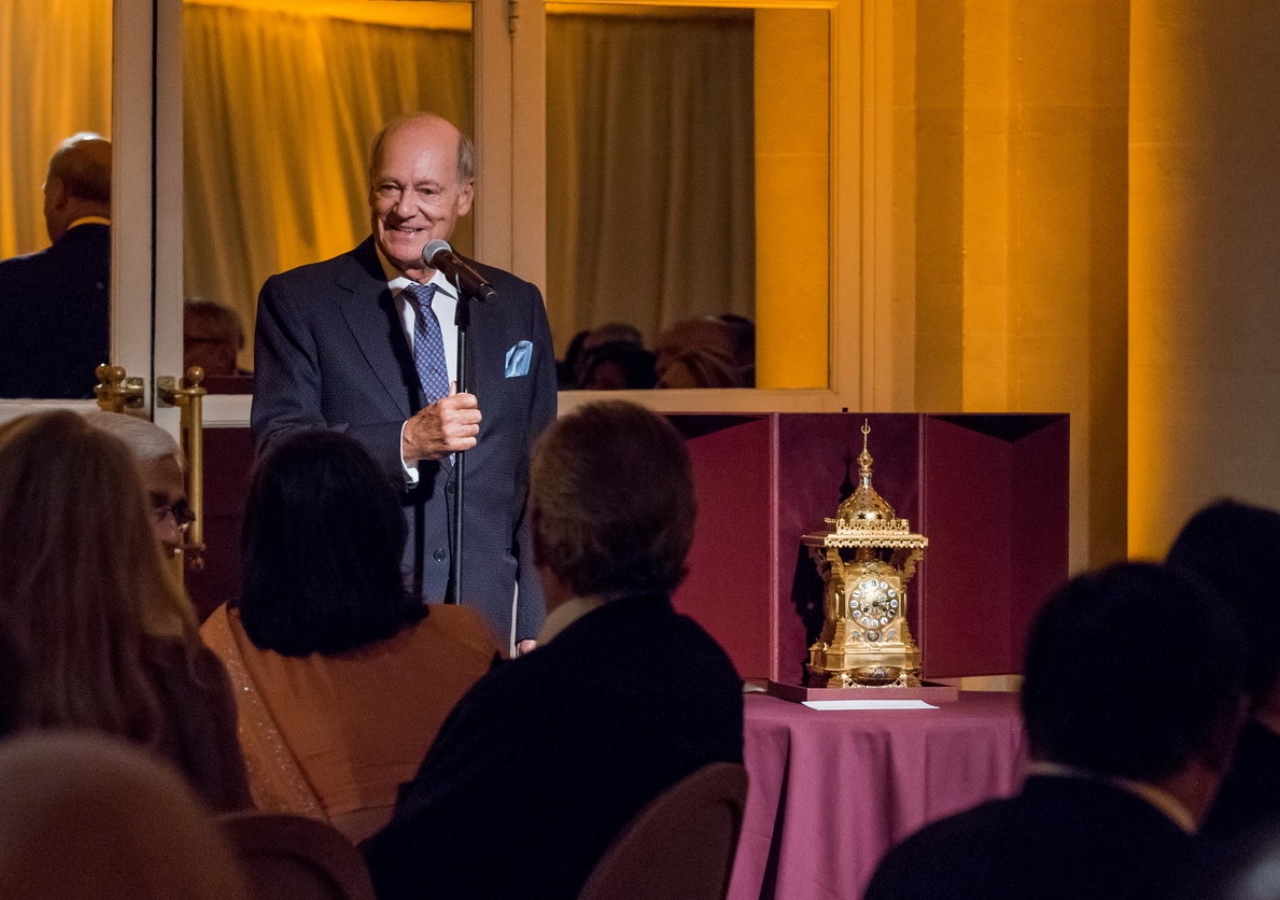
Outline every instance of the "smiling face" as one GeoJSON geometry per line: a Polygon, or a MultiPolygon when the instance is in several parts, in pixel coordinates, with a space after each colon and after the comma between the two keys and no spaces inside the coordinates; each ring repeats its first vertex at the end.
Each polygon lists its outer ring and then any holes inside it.
{"type": "Polygon", "coordinates": [[[377,145],[371,169],[370,203],[373,236],[382,252],[400,271],[417,281],[425,281],[433,272],[422,261],[422,249],[432,240],[449,238],[459,217],[469,213],[473,197],[473,185],[459,173],[460,132],[451,124],[440,117],[421,116],[405,120],[393,126],[377,145]]]}

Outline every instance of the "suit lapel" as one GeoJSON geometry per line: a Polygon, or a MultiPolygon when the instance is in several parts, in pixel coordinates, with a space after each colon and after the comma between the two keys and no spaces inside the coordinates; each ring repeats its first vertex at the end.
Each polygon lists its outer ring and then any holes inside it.
{"type": "Polygon", "coordinates": [[[492,302],[471,300],[471,319],[468,331],[468,360],[467,371],[470,389],[480,399],[482,411],[485,405],[485,399],[492,396],[492,385],[490,381],[494,367],[493,360],[495,350],[491,343],[499,337],[501,329],[495,329],[494,316],[495,312],[492,302]]]}
{"type": "Polygon", "coordinates": [[[348,327],[367,363],[406,420],[417,410],[411,407],[420,391],[401,323],[390,291],[383,279],[371,238],[354,251],[334,282],[345,292],[339,307],[348,327]]]}

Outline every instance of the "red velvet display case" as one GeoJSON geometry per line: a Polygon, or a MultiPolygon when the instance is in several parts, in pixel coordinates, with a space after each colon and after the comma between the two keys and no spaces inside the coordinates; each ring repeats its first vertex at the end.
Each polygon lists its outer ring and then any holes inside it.
{"type": "MultiPolygon", "coordinates": [[[[922,651],[925,678],[1020,672],[1023,635],[1044,597],[1067,574],[1068,520],[1068,419],[1066,415],[792,414],[670,416],[687,439],[695,469],[699,514],[688,579],[676,594],[676,606],[702,623],[729,652],[741,675],[799,683],[808,644],[821,625],[821,584],[800,535],[825,528],[824,518],[834,517],[846,476],[845,456],[856,457],[862,446],[861,423],[869,421],[874,487],[930,544],[908,589],[910,625],[922,651]]],[[[239,591],[239,526],[253,454],[248,428],[206,429],[205,567],[187,575],[188,590],[202,616],[239,591]]],[[[849,463],[849,477],[857,479],[857,463],[849,463]]]]}
{"type": "Polygon", "coordinates": [[[835,516],[846,474],[856,482],[863,420],[869,421],[874,487],[930,544],[908,589],[910,626],[922,650],[925,678],[1018,673],[1027,625],[1047,595],[1068,573],[1068,417],[1064,415],[794,414],[753,415],[672,415],[671,419],[687,438],[695,470],[700,512],[688,578],[676,595],[676,607],[701,622],[729,652],[742,675],[799,684],[808,645],[821,626],[822,584],[799,537],[828,527],[823,519],[835,516]]]}

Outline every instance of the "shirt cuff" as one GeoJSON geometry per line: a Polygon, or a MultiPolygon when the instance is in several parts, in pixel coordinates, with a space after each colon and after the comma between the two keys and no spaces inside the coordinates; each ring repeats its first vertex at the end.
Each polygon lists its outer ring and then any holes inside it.
{"type": "Polygon", "coordinates": [[[400,450],[402,469],[403,474],[407,485],[412,486],[418,485],[419,477],[418,464],[416,460],[411,462],[403,458],[403,450],[404,430],[407,426],[407,420],[402,426],[400,434],[400,450]]]}

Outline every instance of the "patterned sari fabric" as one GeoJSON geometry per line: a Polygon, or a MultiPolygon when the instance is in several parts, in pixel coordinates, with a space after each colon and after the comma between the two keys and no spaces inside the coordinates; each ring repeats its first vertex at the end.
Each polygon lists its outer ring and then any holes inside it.
{"type": "Polygon", "coordinates": [[[287,657],[255,647],[245,634],[236,611],[221,606],[200,629],[203,640],[224,661],[236,696],[239,736],[254,802],[262,810],[301,814],[328,821],[356,842],[370,835],[389,820],[400,784],[411,779],[447,714],[464,692],[488,669],[499,652],[497,641],[476,613],[468,608],[434,605],[425,619],[386,641],[349,653],[333,656],[287,657]]]}

